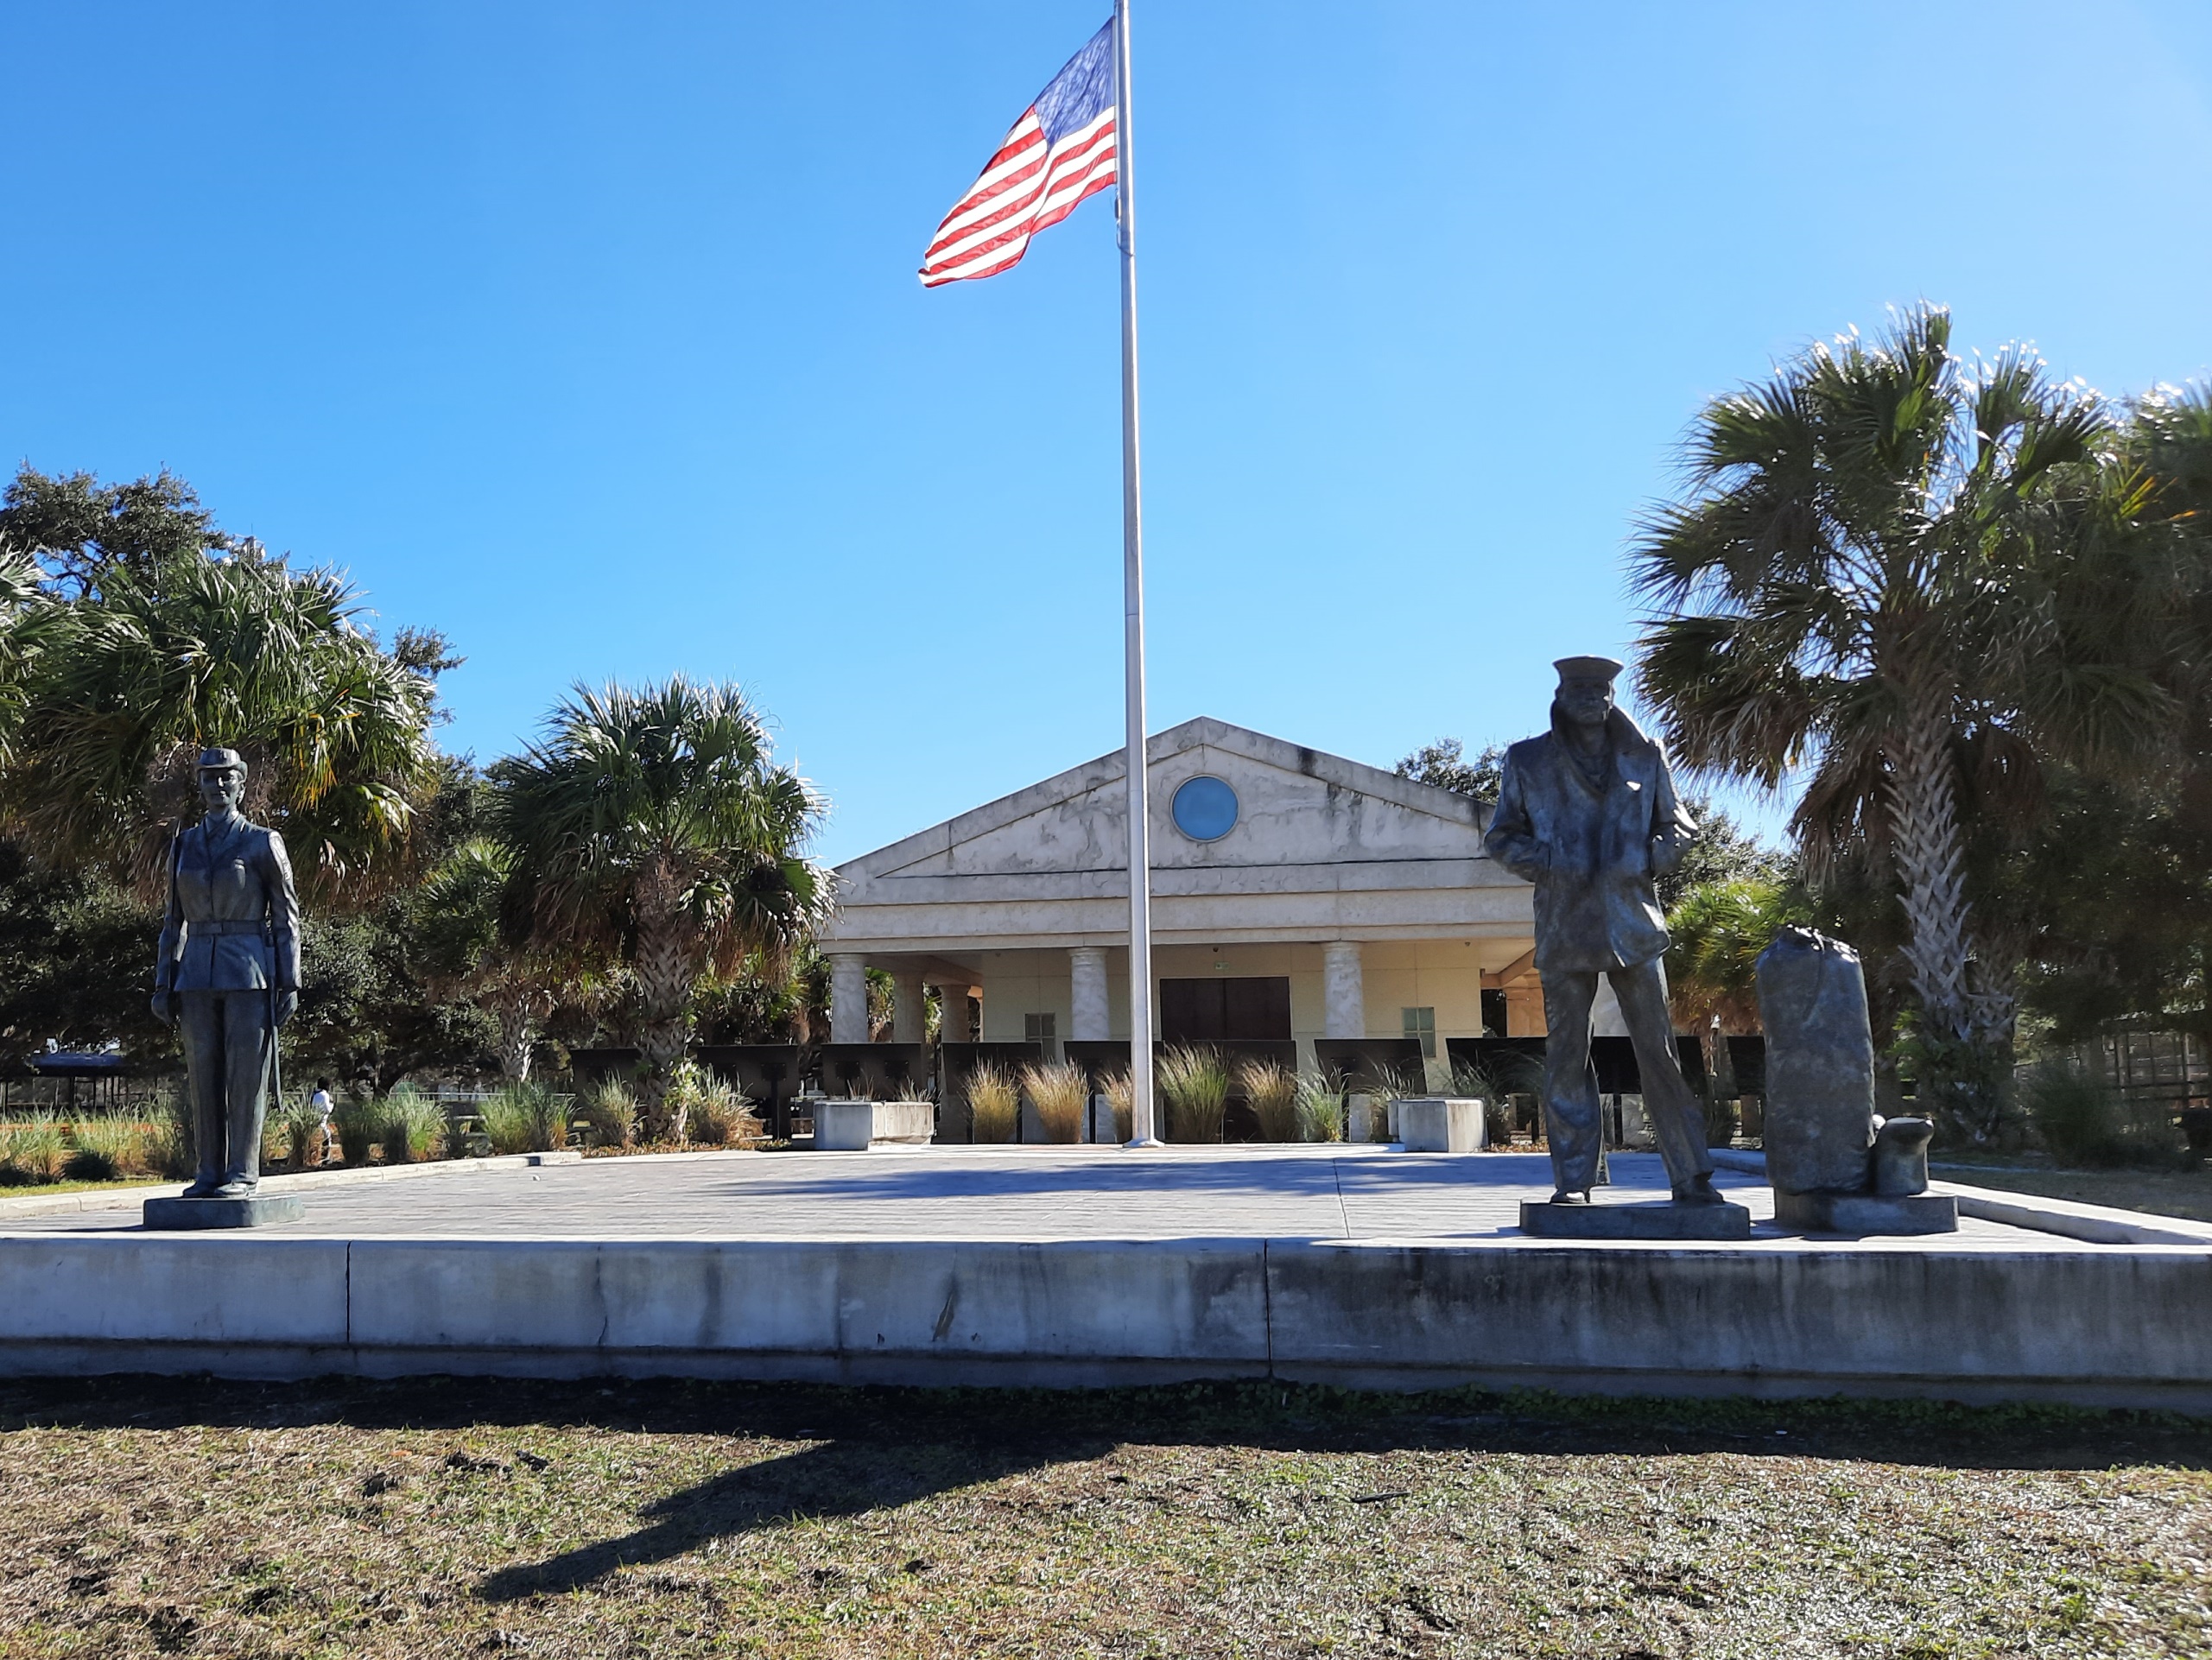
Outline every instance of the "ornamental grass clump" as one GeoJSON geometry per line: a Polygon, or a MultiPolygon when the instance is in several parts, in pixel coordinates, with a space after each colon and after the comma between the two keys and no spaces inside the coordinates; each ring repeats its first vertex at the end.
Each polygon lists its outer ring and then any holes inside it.
{"type": "Polygon", "coordinates": [[[187,1091],[181,1082],[172,1087],[166,1093],[144,1143],[144,1154],[149,1171],[171,1180],[185,1180],[195,1175],[197,1163],[187,1091]]]}
{"type": "Polygon", "coordinates": [[[1165,1104],[1168,1139],[1177,1142],[1219,1144],[1224,1139],[1225,1116],[1230,1081],[1227,1069],[1218,1052],[1204,1048],[1174,1048],[1162,1054],[1157,1067],[1157,1087],[1165,1104]]]}
{"type": "Polygon", "coordinates": [[[0,1130],[0,1176],[15,1184],[45,1184],[60,1181],[70,1152],[63,1127],[49,1114],[40,1112],[0,1130]]]}
{"type": "Polygon", "coordinates": [[[1130,1141],[1134,1135],[1133,1115],[1134,1093],[1133,1079],[1126,1070],[1106,1073],[1100,1080],[1100,1092],[1106,1097],[1112,1119],[1116,1140],[1124,1143],[1130,1141]]]}
{"type": "Polygon", "coordinates": [[[137,1121],[113,1116],[79,1119],[68,1134],[69,1149],[61,1170],[66,1180],[86,1182],[112,1182],[129,1175],[143,1174],[145,1131],[137,1121]]]}
{"type": "Polygon", "coordinates": [[[1020,1093],[1013,1078],[995,1062],[985,1061],[968,1075],[964,1090],[971,1113],[972,1139],[978,1143],[1011,1143],[1016,1140],[1019,1120],[1020,1093]]]}
{"type": "Polygon", "coordinates": [[[447,1114],[440,1103],[404,1081],[395,1087],[381,1105],[377,1131],[386,1163],[416,1163],[429,1158],[446,1140],[447,1130],[447,1114]]]}
{"type": "Polygon", "coordinates": [[[1019,1075],[1020,1088],[1036,1109],[1047,1143],[1078,1144],[1082,1140],[1084,1112],[1089,1099],[1088,1080],[1082,1068],[1070,1061],[1024,1066],[1019,1075]]]}
{"type": "Polygon", "coordinates": [[[1531,1055],[1508,1050],[1480,1060],[1455,1060],[1450,1090],[1456,1098],[1478,1099],[1483,1103],[1486,1144],[1493,1148],[1511,1145],[1515,1131],[1512,1098],[1517,1093],[1534,1093],[1541,1087],[1542,1067],[1531,1055]]]}
{"type": "Polygon", "coordinates": [[[337,1142],[344,1163],[350,1168],[368,1164],[372,1149],[384,1133],[383,1104],[370,1097],[350,1097],[334,1105],[330,1128],[337,1142]]]}
{"type": "Polygon", "coordinates": [[[1347,1133],[1347,1095],[1340,1078],[1327,1070],[1302,1072],[1295,1078],[1295,1112],[1299,1141],[1321,1143],[1345,1141],[1347,1133]]]}
{"type": "Polygon", "coordinates": [[[283,1150],[284,1161],[295,1170],[304,1169],[322,1156],[321,1118],[320,1112],[305,1099],[285,1105],[280,1112],[270,1114],[283,1150]]]}
{"type": "Polygon", "coordinates": [[[1237,1068],[1237,1085],[1258,1120],[1262,1141],[1285,1143],[1300,1139],[1297,1105],[1298,1080],[1291,1071],[1271,1059],[1246,1059],[1237,1068]]]}
{"type": "Polygon", "coordinates": [[[628,1080],[611,1077],[586,1087],[578,1095],[577,1117],[586,1125],[585,1135],[587,1146],[600,1149],[628,1149],[636,1144],[640,1110],[637,1095],[628,1080]]]}
{"type": "Polygon", "coordinates": [[[705,1146],[724,1146],[759,1138],[764,1131],[749,1097],[719,1077],[709,1075],[693,1094],[688,1105],[688,1139],[705,1146]]]}
{"type": "Polygon", "coordinates": [[[567,1137],[567,1110],[571,1097],[555,1094],[540,1084],[527,1082],[506,1084],[480,1104],[479,1115],[491,1152],[497,1156],[555,1150],[566,1146],[567,1137]]]}
{"type": "Polygon", "coordinates": [[[1392,1101],[1417,1097],[1426,1093],[1423,1083],[1398,1068],[1385,1062],[1368,1066],[1352,1081],[1349,1093],[1353,1100],[1364,1099],[1366,1116],[1365,1141],[1387,1143],[1392,1139],[1389,1108],[1392,1101]]]}

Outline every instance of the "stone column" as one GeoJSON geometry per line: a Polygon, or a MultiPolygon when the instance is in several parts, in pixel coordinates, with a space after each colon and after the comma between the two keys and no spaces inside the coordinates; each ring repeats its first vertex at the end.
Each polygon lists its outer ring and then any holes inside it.
{"type": "Polygon", "coordinates": [[[1334,941],[1324,944],[1324,1036],[1330,1038],[1360,1038],[1366,1036],[1360,943],[1354,941],[1334,941]]]}
{"type": "Polygon", "coordinates": [[[1077,1041],[1104,1041],[1109,1036],[1109,998],[1105,949],[1099,947],[1074,947],[1069,950],[1071,980],[1071,1017],[1069,1036],[1077,1041]]]}
{"type": "Polygon", "coordinates": [[[841,1043],[857,1043],[870,1041],[865,958],[851,954],[834,954],[828,957],[831,973],[831,1042],[841,1043]]]}
{"type": "Polygon", "coordinates": [[[923,1042],[926,1036],[926,1017],[923,981],[918,971],[898,970],[894,973],[895,992],[891,1041],[903,1043],[923,1042]]]}
{"type": "Polygon", "coordinates": [[[945,1019],[940,1033],[941,1042],[971,1042],[968,1010],[969,985],[941,985],[938,988],[945,1019]]]}

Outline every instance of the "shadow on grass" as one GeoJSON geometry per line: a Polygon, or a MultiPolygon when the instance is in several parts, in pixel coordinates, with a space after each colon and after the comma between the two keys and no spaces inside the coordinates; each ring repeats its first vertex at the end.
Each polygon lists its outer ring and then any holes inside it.
{"type": "Polygon", "coordinates": [[[849,1441],[827,1443],[732,1470],[649,1505],[637,1513],[644,1524],[628,1535],[560,1554],[541,1563],[518,1565],[486,1575],[477,1591],[485,1600],[501,1602],[578,1590],[621,1568],[670,1560],[721,1539],[807,1520],[851,1517],[912,1503],[940,1493],[1065,1461],[1099,1458],[1115,1444],[1103,1438],[1028,1445],[929,1445],[896,1448],[849,1441]]]}
{"type": "Polygon", "coordinates": [[[0,1379],[0,1435],[30,1427],[92,1430],[339,1427],[375,1431],[555,1427],[650,1435],[704,1435],[823,1442],[851,1448],[1015,1449],[1039,1461],[1093,1454],[1071,1449],[1125,1444],[1243,1446],[1275,1450],[1434,1450],[1683,1454],[1751,1451],[1958,1468],[2091,1468],[2154,1462],[2212,1468],[2212,1416],[2049,1405],[1971,1406],[1938,1400],[1689,1398],[1563,1395],[1466,1388],[1401,1395],[1255,1380],[1114,1389],[935,1389],[669,1379],[561,1381],[444,1376],[376,1380],[342,1376],[272,1384],[206,1377],[117,1376],[0,1379]]]}

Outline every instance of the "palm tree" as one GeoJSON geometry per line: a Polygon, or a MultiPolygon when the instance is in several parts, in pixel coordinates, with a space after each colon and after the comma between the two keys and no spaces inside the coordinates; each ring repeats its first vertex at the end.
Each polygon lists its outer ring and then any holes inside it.
{"type": "Polygon", "coordinates": [[[248,813],[282,831],[305,892],[312,899],[364,902],[413,874],[408,859],[416,808],[435,788],[439,765],[430,738],[436,672],[447,664],[434,637],[414,637],[388,653],[357,625],[358,595],[331,572],[298,573],[249,546],[219,559],[193,551],[141,566],[110,567],[98,592],[6,605],[16,622],[0,660],[15,710],[0,785],[10,827],[34,852],[64,868],[96,864],[149,895],[158,890],[170,828],[190,810],[197,751],[209,744],[237,748],[250,763],[248,813]]]}
{"type": "Polygon", "coordinates": [[[514,1083],[527,1082],[536,1036],[557,1004],[565,980],[564,964],[523,941],[511,941],[502,923],[506,897],[516,879],[512,856],[504,845],[482,836],[461,842],[428,875],[414,897],[411,938],[426,982],[438,993],[460,997],[483,1009],[498,1023],[498,1057],[503,1077],[514,1083]]]}
{"type": "Polygon", "coordinates": [[[710,970],[730,973],[751,954],[779,967],[824,916],[833,890],[829,875],[800,853],[824,814],[821,799],[795,771],[775,763],[762,719],[737,687],[675,678],[643,689],[580,687],[549,716],[545,737],[518,758],[495,767],[492,821],[518,872],[517,901],[536,941],[553,950],[601,946],[627,962],[637,984],[647,1126],[657,1137],[681,1133],[663,1112],[669,1083],[683,1054],[695,987],[710,970]]]}
{"type": "Polygon", "coordinates": [[[1756,992],[1756,960],[1782,928],[1810,920],[1807,908],[1786,884],[1752,877],[1736,877],[1703,883],[1685,890],[1667,912],[1666,925],[1671,941],[1665,960],[1671,1003],[1678,1028],[1701,1030],[1717,1016],[1724,1030],[1746,1032],[1760,1029],[1756,992]]]}
{"type": "Polygon", "coordinates": [[[1686,497],[1649,521],[1632,554],[1635,585],[1657,607],[1644,638],[1638,682],[1677,755],[1697,770],[1774,789],[1803,767],[1811,778],[1791,824],[1815,877],[1852,854],[1884,861],[1907,920],[1904,947],[1917,1006],[1922,1080],[1933,1097],[1981,1131],[1993,1125],[2012,1011],[2011,946],[1969,904],[1963,812],[2017,816],[2031,811],[2044,759],[2107,762],[2157,742],[2173,707],[2152,668],[2164,616],[2141,578],[2143,474],[2122,460],[2107,407],[2085,389],[2054,383],[2031,353],[2016,347],[1969,364],[1951,353],[1949,314],[1924,305],[1901,315],[1877,344],[1849,335],[1784,365],[1769,382],[1713,401],[1692,426],[1686,497]]]}

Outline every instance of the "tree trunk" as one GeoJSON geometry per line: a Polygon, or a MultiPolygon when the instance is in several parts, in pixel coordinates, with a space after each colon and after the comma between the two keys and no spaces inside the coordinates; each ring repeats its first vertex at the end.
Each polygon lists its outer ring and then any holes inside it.
{"type": "Polygon", "coordinates": [[[679,1141],[684,1133],[682,1101],[669,1097],[675,1070],[684,1058],[691,997],[700,972],[695,931],[680,907],[680,886],[673,873],[657,865],[641,877],[637,902],[637,929],[634,971],[640,994],[639,1046],[643,1069],[640,1092],[641,1112],[649,1140],[679,1141]]]}
{"type": "Polygon", "coordinates": [[[1917,1106],[1955,1132],[1983,1142],[1996,1130],[2002,1109],[2001,1045],[1991,1043],[1968,978],[1971,938],[1964,880],[1964,851],[1942,694],[1924,690],[1907,694],[1904,727],[1892,757],[1893,770],[1887,808],[1908,929],[1903,953],[1911,972],[1919,1017],[1917,1106]]]}
{"type": "Polygon", "coordinates": [[[1965,1042],[1971,1036],[1966,972],[1968,954],[1962,841],[1958,825],[1947,730],[1940,717],[1924,706],[1909,710],[1904,734],[1896,751],[1887,810],[1909,932],[1903,952],[1911,968],[1924,1026],[1930,1035],[1948,1042],[1965,1042]]]}
{"type": "Polygon", "coordinates": [[[529,1000],[526,992],[511,992],[498,999],[494,1008],[499,1026],[499,1057],[503,1079],[515,1084],[527,1083],[531,1066],[535,1039],[529,1000]]]}

